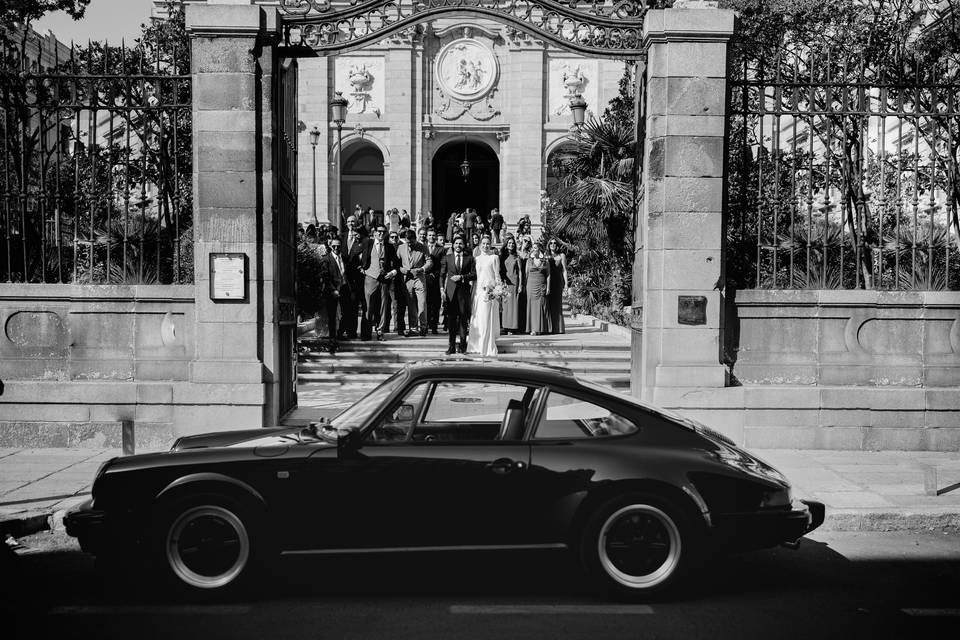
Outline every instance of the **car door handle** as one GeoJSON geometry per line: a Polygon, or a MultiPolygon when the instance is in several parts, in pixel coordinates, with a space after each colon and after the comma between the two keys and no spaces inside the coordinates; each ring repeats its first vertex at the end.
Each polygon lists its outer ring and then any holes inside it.
{"type": "Polygon", "coordinates": [[[515,461],[508,458],[501,458],[487,464],[486,467],[493,472],[499,474],[506,474],[518,470],[522,470],[526,466],[524,462],[520,461],[515,461]]]}

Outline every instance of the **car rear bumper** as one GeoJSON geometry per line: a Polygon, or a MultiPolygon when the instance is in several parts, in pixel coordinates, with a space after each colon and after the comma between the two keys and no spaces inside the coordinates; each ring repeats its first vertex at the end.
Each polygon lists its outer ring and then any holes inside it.
{"type": "Polygon", "coordinates": [[[771,547],[784,543],[792,543],[822,524],[825,516],[824,504],[810,499],[793,502],[790,509],[739,513],[717,514],[712,515],[713,536],[716,543],[724,548],[740,550],[771,547]]]}

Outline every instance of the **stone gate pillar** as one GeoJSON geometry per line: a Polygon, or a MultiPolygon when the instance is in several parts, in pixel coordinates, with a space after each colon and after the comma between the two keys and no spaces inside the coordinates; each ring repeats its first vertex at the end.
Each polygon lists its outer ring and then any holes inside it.
{"type": "Polygon", "coordinates": [[[643,281],[634,285],[641,288],[643,302],[641,332],[634,339],[643,364],[634,368],[632,386],[635,394],[657,403],[659,389],[683,387],[723,387],[727,379],[726,369],[720,362],[722,339],[722,289],[723,242],[722,213],[724,183],[727,47],[734,30],[734,12],[709,7],[717,3],[687,2],[687,8],[648,11],[645,22],[644,45],[647,54],[646,135],[640,239],[643,281]]]}
{"type": "Polygon", "coordinates": [[[272,55],[267,36],[276,28],[275,10],[268,11],[245,0],[187,4],[186,21],[191,40],[193,87],[196,345],[190,376],[198,397],[208,401],[195,407],[193,419],[208,429],[268,426],[274,419],[270,410],[275,364],[272,222],[272,188],[271,91],[272,55]],[[210,265],[210,253],[232,253],[245,255],[246,296],[241,300],[212,300],[210,265]]]}

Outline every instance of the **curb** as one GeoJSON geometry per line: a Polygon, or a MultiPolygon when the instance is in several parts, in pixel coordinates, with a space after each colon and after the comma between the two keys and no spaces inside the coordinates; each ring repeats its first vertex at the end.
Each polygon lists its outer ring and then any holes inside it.
{"type": "Polygon", "coordinates": [[[0,535],[9,534],[16,538],[30,535],[47,530],[58,531],[64,528],[63,519],[66,512],[71,508],[89,499],[90,494],[82,494],[64,500],[59,503],[57,508],[31,510],[9,515],[0,514],[0,535]]]}
{"type": "Polygon", "coordinates": [[[960,510],[944,508],[933,508],[922,510],[893,511],[886,509],[865,508],[857,509],[828,509],[824,523],[817,531],[850,532],[910,532],[943,531],[960,533],[960,510]]]}

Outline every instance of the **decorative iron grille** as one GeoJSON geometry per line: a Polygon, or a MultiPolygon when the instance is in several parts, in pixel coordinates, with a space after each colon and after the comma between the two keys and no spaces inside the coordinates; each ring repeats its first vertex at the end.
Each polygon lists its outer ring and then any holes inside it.
{"type": "Polygon", "coordinates": [[[188,50],[174,42],[159,43],[142,40],[133,48],[93,42],[84,47],[69,47],[27,31],[21,37],[0,47],[0,232],[0,282],[115,284],[189,283],[193,281],[191,127],[191,93],[188,50]]]}
{"type": "Polygon", "coordinates": [[[284,14],[283,43],[292,47],[306,47],[315,51],[336,51],[378,41],[429,18],[457,12],[488,17],[514,26],[565,48],[585,54],[621,58],[635,58],[641,56],[643,18],[649,7],[658,7],[667,3],[662,0],[348,0],[281,0],[280,9],[284,14]]]}
{"type": "Polygon", "coordinates": [[[960,288],[960,227],[957,220],[960,201],[960,81],[956,62],[908,63],[894,72],[863,68],[862,59],[808,51],[784,53],[767,60],[744,60],[732,71],[730,99],[727,218],[727,279],[740,288],[945,290],[960,288]]]}

